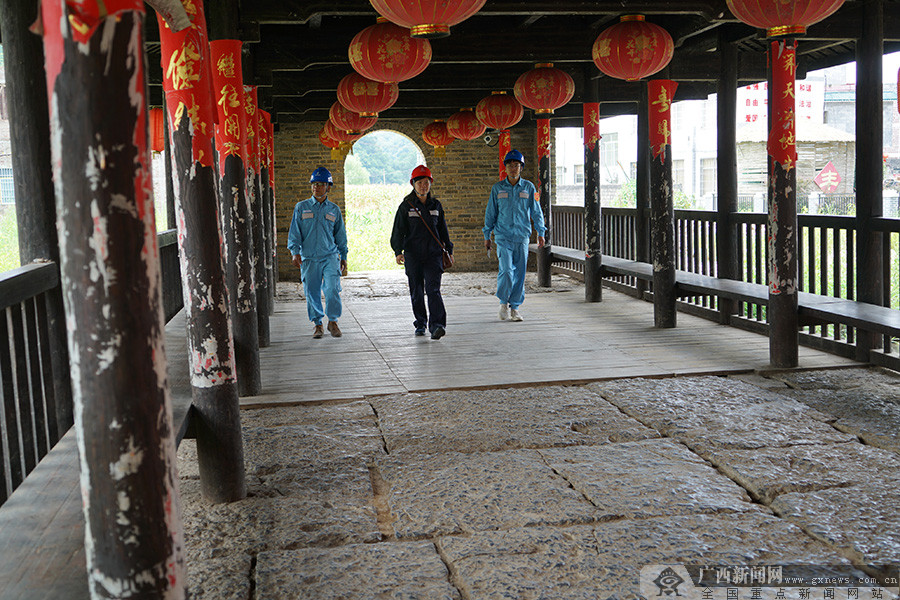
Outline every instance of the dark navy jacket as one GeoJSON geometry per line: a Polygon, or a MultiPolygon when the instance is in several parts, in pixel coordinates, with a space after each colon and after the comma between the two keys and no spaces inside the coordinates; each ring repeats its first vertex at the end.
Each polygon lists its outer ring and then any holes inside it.
{"type": "Polygon", "coordinates": [[[419,216],[419,212],[427,220],[432,232],[440,238],[448,252],[452,254],[454,246],[450,240],[443,207],[431,193],[424,204],[418,199],[415,192],[411,192],[400,205],[395,216],[391,239],[391,245],[395,255],[403,254],[408,258],[421,261],[430,256],[440,256],[442,252],[441,247],[428,231],[419,216]]]}

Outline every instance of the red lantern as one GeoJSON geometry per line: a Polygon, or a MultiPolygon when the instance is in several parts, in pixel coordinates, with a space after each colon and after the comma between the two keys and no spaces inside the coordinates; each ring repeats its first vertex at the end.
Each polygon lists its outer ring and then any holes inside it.
{"type": "Polygon", "coordinates": [[[457,24],[478,12],[487,0],[369,0],[377,12],[396,24],[410,29],[412,37],[432,39],[449,36],[449,27],[457,24]]]}
{"type": "Polygon", "coordinates": [[[622,17],[619,23],[608,28],[599,35],[592,48],[592,58],[597,67],[605,74],[615,78],[633,81],[652,75],[663,69],[671,60],[674,50],[674,43],[670,34],[660,26],[646,22],[643,15],[629,15],[622,17]]]}
{"type": "Polygon", "coordinates": [[[336,160],[340,158],[341,154],[340,150],[341,144],[338,140],[332,139],[324,126],[318,135],[319,141],[326,147],[331,148],[331,158],[336,160]]]}
{"type": "Polygon", "coordinates": [[[563,106],[571,100],[574,95],[575,87],[573,78],[565,72],[553,67],[552,63],[536,64],[534,69],[522,74],[517,80],[514,87],[514,94],[520,103],[535,110],[536,114],[553,114],[554,110],[563,106]]]}
{"type": "Polygon", "coordinates": [[[803,35],[807,27],[828,17],[841,7],[845,0],[792,0],[788,2],[781,0],[727,0],[728,7],[739,20],[751,26],[766,30],[767,37],[803,35]]]}
{"type": "Polygon", "coordinates": [[[324,124],[323,130],[327,136],[339,142],[348,144],[354,142],[363,136],[361,133],[355,134],[339,128],[330,120],[324,124]]]}
{"type": "Polygon", "coordinates": [[[331,107],[329,111],[329,120],[338,128],[352,134],[358,134],[371,128],[377,121],[378,117],[364,117],[357,113],[346,108],[339,102],[335,102],[331,107]]]}
{"type": "Polygon", "coordinates": [[[353,38],[348,49],[349,60],[353,69],[363,76],[374,81],[394,83],[412,78],[424,71],[432,59],[432,49],[429,40],[412,38],[409,30],[389,22],[381,16],[377,24],[363,29],[353,38]]]}
{"type": "Polygon", "coordinates": [[[446,122],[442,120],[436,120],[424,128],[422,136],[424,141],[435,148],[435,156],[445,156],[444,148],[455,140],[448,130],[446,122]]]}
{"type": "Polygon", "coordinates": [[[377,116],[379,112],[385,110],[394,104],[399,96],[399,86],[395,83],[386,83],[370,80],[354,72],[344,77],[339,84],[337,90],[338,101],[346,108],[365,117],[377,116]]]}
{"type": "Polygon", "coordinates": [[[523,116],[524,110],[519,101],[502,91],[498,92],[494,91],[492,95],[481,100],[476,106],[475,113],[478,119],[488,127],[500,130],[508,129],[518,123],[523,116]]]}
{"type": "Polygon", "coordinates": [[[466,140],[472,140],[484,134],[486,127],[476,116],[471,108],[464,108],[447,119],[447,128],[450,134],[457,139],[466,140]]]}
{"type": "Polygon", "coordinates": [[[151,108],[149,111],[149,124],[150,130],[151,150],[155,152],[162,152],[165,148],[164,132],[165,124],[165,120],[164,113],[162,108],[151,108]]]}

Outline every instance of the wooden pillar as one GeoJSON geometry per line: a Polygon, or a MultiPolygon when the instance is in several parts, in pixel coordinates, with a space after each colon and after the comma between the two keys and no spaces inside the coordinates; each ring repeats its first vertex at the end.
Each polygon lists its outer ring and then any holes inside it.
{"type": "Polygon", "coordinates": [[[796,133],[794,91],[796,64],[796,42],[792,39],[770,41],[769,111],[771,126],[767,147],[770,166],[768,223],[769,287],[768,315],[771,365],[777,368],[792,368],[798,366],[798,284],[796,180],[796,133]]]}
{"type": "MultiPolygon", "coordinates": [[[[872,219],[883,216],[883,119],[882,74],[884,26],[883,17],[883,0],[868,0],[863,3],[862,36],[857,42],[856,153],[856,215],[857,299],[862,302],[879,305],[884,304],[883,234],[872,227],[872,219]]],[[[882,335],[857,330],[855,359],[868,363],[870,350],[881,347],[882,335]]]]}
{"type": "Polygon", "coordinates": [[[266,236],[264,203],[262,197],[260,170],[260,155],[259,118],[256,86],[244,86],[245,106],[247,117],[248,148],[247,177],[247,190],[250,201],[252,218],[253,256],[254,274],[256,285],[258,338],[260,347],[268,347],[270,342],[268,281],[265,260],[266,236]]]}
{"type": "MultiPolygon", "coordinates": [[[[152,190],[143,46],[144,4],[137,0],[118,2],[107,17],[82,22],[61,0],[43,0],[41,8],[51,123],[52,157],[60,239],[61,280],[67,317],[83,510],[85,519],[85,553],[89,590],[93,598],[120,597],[185,598],[186,587],[172,411],[167,388],[160,271],[152,190]]],[[[98,15],[97,2],[87,2],[81,15],[98,15]]]]}
{"type": "Polygon", "coordinates": [[[648,85],[649,113],[648,117],[650,156],[650,202],[651,248],[653,267],[653,281],[654,325],[659,328],[672,328],[676,326],[674,206],[673,202],[671,140],[671,106],[677,86],[676,82],[668,80],[650,80],[648,85]]]}
{"type": "Polygon", "coordinates": [[[260,138],[263,142],[260,147],[260,167],[261,199],[264,218],[265,236],[266,244],[264,249],[265,253],[265,266],[268,292],[267,305],[270,316],[274,313],[275,292],[274,267],[274,209],[272,202],[270,166],[271,128],[270,116],[268,112],[259,110],[260,138]]]}
{"type": "Polygon", "coordinates": [[[271,237],[271,245],[270,252],[272,263],[272,269],[271,290],[270,295],[272,299],[272,311],[274,312],[276,285],[278,281],[277,256],[277,236],[275,186],[275,164],[274,141],[274,127],[270,113],[264,113],[266,120],[268,145],[267,160],[269,180],[268,193],[268,204],[271,217],[270,227],[271,237]]]}
{"type": "MultiPolygon", "coordinates": [[[[47,94],[42,41],[27,29],[38,17],[38,5],[31,0],[6,0],[0,14],[0,34],[3,40],[12,156],[20,260],[23,265],[39,260],[49,260],[59,265],[59,245],[56,226],[56,209],[51,170],[50,127],[46,100],[47,94]]],[[[51,443],[55,443],[73,424],[72,394],[68,348],[66,341],[65,314],[61,287],[45,294],[53,389],[46,390],[48,421],[51,443]]]]}
{"type": "Polygon", "coordinates": [[[543,213],[546,230],[544,246],[537,251],[537,284],[542,287],[551,287],[551,262],[552,222],[550,166],[550,149],[551,145],[550,122],[548,118],[538,118],[537,123],[537,145],[539,190],[540,194],[540,207],[543,213]]]}
{"type": "Polygon", "coordinates": [[[181,271],[187,311],[187,333],[193,406],[200,413],[193,425],[196,439],[202,495],[213,503],[239,500],[246,496],[246,489],[239,401],[233,357],[233,339],[221,244],[222,234],[219,219],[212,140],[215,113],[209,70],[210,54],[202,5],[191,16],[192,26],[180,32],[172,32],[159,17],[159,26],[167,111],[169,118],[177,193],[175,198],[181,271]],[[197,72],[197,79],[184,75],[197,72]]]}
{"type": "Polygon", "coordinates": [[[170,132],[171,125],[165,98],[165,94],[163,94],[163,113],[165,121],[164,128],[164,143],[165,185],[166,195],[165,199],[167,223],[167,229],[177,229],[178,225],[175,204],[175,198],[174,179],[172,169],[172,142],[170,132]]]}
{"type": "MultiPolygon", "coordinates": [[[[637,113],[637,134],[636,183],[635,244],[635,259],[640,262],[650,262],[650,246],[647,228],[650,199],[650,166],[649,133],[649,105],[647,93],[647,83],[642,81],[640,85],[640,95],[637,113]]],[[[637,280],[636,287],[638,298],[643,297],[647,287],[643,280],[637,280]]]]}
{"type": "MultiPolygon", "coordinates": [[[[717,87],[717,198],[716,247],[717,277],[724,279],[739,279],[740,241],[731,216],[737,209],[738,180],[737,175],[736,108],[738,80],[737,75],[737,47],[729,42],[724,34],[720,33],[717,50],[721,61],[720,75],[717,87]]],[[[719,297],[719,306],[720,322],[724,324],[730,323],[732,315],[737,312],[737,303],[732,300],[719,297]]]]}
{"type": "Polygon", "coordinates": [[[602,255],[600,181],[599,165],[600,159],[599,105],[598,98],[598,80],[586,77],[587,86],[586,97],[588,101],[583,104],[584,158],[584,207],[585,253],[584,274],[586,302],[602,302],[602,275],[601,271],[602,255]]]}
{"type": "Polygon", "coordinates": [[[215,40],[210,42],[213,84],[219,120],[216,126],[215,140],[219,161],[219,206],[223,237],[223,251],[233,328],[233,335],[239,396],[259,395],[261,386],[257,308],[253,254],[252,215],[246,187],[245,150],[243,139],[246,135],[246,115],[244,108],[241,62],[241,42],[237,40],[215,40]]]}

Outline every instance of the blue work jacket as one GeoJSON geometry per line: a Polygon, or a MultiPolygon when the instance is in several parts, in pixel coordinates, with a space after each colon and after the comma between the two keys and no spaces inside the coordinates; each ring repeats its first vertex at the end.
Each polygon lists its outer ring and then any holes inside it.
{"type": "Polygon", "coordinates": [[[296,203],[288,235],[287,246],[292,255],[300,255],[303,260],[327,258],[336,254],[343,260],[347,259],[348,250],[346,230],[339,207],[327,199],[320,203],[313,197],[296,203]]]}
{"type": "Polygon", "coordinates": [[[493,230],[495,242],[512,244],[525,242],[531,237],[532,223],[539,236],[543,237],[546,232],[542,210],[535,198],[536,187],[529,181],[521,178],[513,186],[506,177],[492,186],[489,200],[486,208],[483,232],[484,239],[488,240],[493,230]]]}

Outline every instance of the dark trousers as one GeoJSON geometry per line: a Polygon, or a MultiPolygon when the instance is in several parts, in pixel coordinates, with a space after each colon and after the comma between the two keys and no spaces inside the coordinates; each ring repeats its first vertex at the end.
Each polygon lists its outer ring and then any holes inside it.
{"type": "Polygon", "coordinates": [[[422,261],[407,254],[405,258],[405,269],[408,279],[412,307],[415,319],[414,325],[417,329],[426,327],[432,333],[436,327],[446,328],[446,313],[440,289],[443,270],[441,255],[434,255],[426,257],[422,261]],[[426,294],[428,303],[427,314],[425,299],[426,294]]]}

